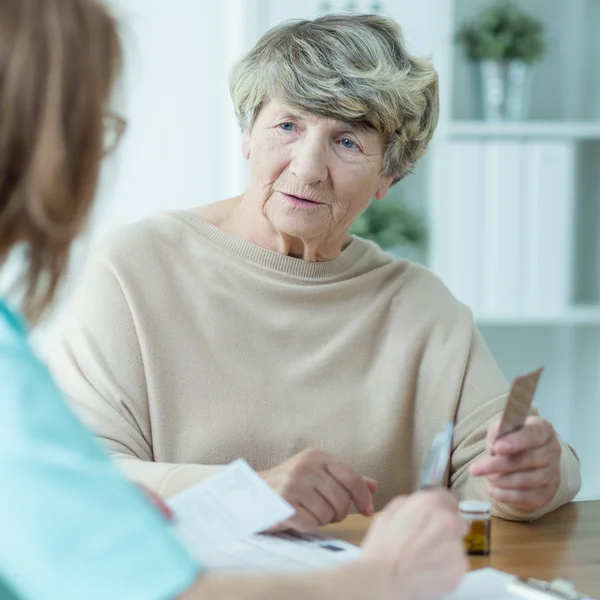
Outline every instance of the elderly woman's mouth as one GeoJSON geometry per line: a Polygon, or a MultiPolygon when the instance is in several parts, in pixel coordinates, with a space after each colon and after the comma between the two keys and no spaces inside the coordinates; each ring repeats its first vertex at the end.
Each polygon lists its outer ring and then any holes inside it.
{"type": "Polygon", "coordinates": [[[295,208],[299,210],[309,210],[316,209],[320,207],[324,206],[324,204],[319,202],[293,195],[281,192],[286,202],[295,208]]]}

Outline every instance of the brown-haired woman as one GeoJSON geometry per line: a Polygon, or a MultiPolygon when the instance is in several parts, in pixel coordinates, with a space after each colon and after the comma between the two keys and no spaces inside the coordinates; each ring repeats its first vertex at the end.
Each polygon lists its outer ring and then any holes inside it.
{"type": "Polygon", "coordinates": [[[25,251],[18,312],[0,297],[0,487],[0,578],[19,598],[74,600],[155,600],[179,597],[186,598],[436,598],[457,584],[466,567],[460,540],[462,525],[449,492],[425,492],[395,501],[386,509],[369,534],[361,561],[315,575],[282,575],[247,578],[199,576],[201,570],[179,545],[166,522],[136,488],[128,483],[65,404],[45,367],[35,358],[27,342],[25,320],[35,324],[51,302],[65,270],[72,242],[85,224],[94,196],[106,137],[120,121],[106,112],[112,85],[119,70],[121,56],[115,21],[96,0],[0,0],[0,266],[18,246],[25,251]]]}

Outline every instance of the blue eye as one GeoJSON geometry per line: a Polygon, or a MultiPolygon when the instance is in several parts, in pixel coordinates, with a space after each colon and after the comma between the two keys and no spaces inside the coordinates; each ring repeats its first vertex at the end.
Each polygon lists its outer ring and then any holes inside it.
{"type": "Polygon", "coordinates": [[[285,131],[293,131],[293,130],[295,127],[294,123],[289,122],[285,122],[280,124],[280,128],[285,131]]]}
{"type": "Polygon", "coordinates": [[[344,148],[353,149],[358,147],[356,143],[352,140],[348,138],[343,138],[340,142],[340,143],[344,148]]]}

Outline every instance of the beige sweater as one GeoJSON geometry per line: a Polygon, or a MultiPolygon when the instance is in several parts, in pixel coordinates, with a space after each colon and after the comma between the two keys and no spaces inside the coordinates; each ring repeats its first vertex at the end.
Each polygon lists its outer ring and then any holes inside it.
{"type": "MultiPolygon", "coordinates": [[[[485,498],[486,482],[469,476],[468,465],[484,452],[485,430],[502,412],[508,385],[474,326],[471,311],[456,300],[436,277],[424,268],[393,259],[370,242],[356,238],[334,261],[311,263],[269,251],[219,230],[191,212],[159,215],[111,233],[90,260],[50,362],[60,385],[129,476],[168,496],[213,472],[219,466],[243,456],[257,471],[270,468],[305,448],[314,447],[330,452],[380,482],[375,505],[380,508],[396,495],[413,491],[431,441],[446,419],[457,421],[449,483],[462,497],[485,498]]],[[[552,502],[537,514],[526,514],[496,504],[496,512],[508,519],[534,518],[572,499],[580,487],[579,461],[569,447],[563,444],[561,487],[552,502]]]]}

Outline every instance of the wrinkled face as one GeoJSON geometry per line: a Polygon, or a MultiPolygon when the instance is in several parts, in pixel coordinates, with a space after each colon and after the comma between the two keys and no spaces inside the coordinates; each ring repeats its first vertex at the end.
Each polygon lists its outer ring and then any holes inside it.
{"type": "Polygon", "coordinates": [[[281,234],[297,238],[315,240],[346,235],[352,223],[366,207],[373,197],[380,199],[385,196],[392,182],[392,177],[382,174],[385,145],[384,136],[371,130],[358,128],[337,120],[312,114],[300,114],[275,101],[268,101],[262,108],[251,131],[244,136],[244,153],[251,166],[251,180],[250,189],[262,213],[281,234]]]}

